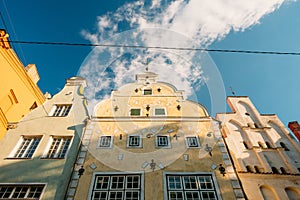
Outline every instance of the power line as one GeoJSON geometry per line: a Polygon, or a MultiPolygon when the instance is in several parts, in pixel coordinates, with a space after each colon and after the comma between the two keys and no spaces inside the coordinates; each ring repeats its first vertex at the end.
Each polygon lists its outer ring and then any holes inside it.
{"type": "Polygon", "coordinates": [[[98,44],[78,43],[57,42],[51,42],[31,41],[8,41],[12,43],[25,44],[48,45],[72,46],[81,46],[102,47],[123,48],[129,48],[150,49],[158,49],[171,50],[192,51],[198,51],[213,52],[232,53],[236,53],[257,54],[263,54],[284,55],[289,55],[300,56],[300,52],[288,52],[270,51],[266,51],[248,50],[244,50],[216,49],[199,48],[179,47],[174,47],[154,46],[150,46],[132,45],[112,44],[98,44]]]}

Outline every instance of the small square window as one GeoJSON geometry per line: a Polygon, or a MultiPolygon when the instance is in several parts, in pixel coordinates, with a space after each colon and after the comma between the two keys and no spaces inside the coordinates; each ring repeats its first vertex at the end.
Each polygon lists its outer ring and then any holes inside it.
{"type": "Polygon", "coordinates": [[[165,116],[166,115],[165,110],[164,108],[155,108],[155,115],[158,116],[165,116]]]}
{"type": "Polygon", "coordinates": [[[163,135],[157,135],[156,138],[156,147],[162,148],[166,147],[170,147],[170,140],[169,136],[163,135]]]}
{"type": "Polygon", "coordinates": [[[130,115],[133,116],[141,116],[141,109],[139,108],[132,108],[130,111],[130,115]]]}
{"type": "Polygon", "coordinates": [[[144,89],[143,92],[144,95],[152,95],[152,89],[144,89]]]}
{"type": "Polygon", "coordinates": [[[186,140],[186,144],[188,148],[195,147],[200,147],[199,143],[198,138],[197,136],[189,136],[185,138],[186,140]]]}
{"type": "Polygon", "coordinates": [[[132,135],[128,137],[127,146],[128,147],[142,147],[142,139],[140,135],[132,135]]]}
{"type": "Polygon", "coordinates": [[[98,147],[103,148],[111,148],[112,146],[113,137],[111,136],[101,136],[99,139],[98,143],[98,147]]]}

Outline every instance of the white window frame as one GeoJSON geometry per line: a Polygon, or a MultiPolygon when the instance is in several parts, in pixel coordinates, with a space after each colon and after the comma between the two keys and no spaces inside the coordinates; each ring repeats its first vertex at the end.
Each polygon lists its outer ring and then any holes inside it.
{"type": "Polygon", "coordinates": [[[189,148],[200,148],[201,146],[200,147],[199,137],[196,135],[186,135],[185,137],[186,147],[189,148]],[[198,146],[191,146],[189,140],[189,138],[195,138],[198,146]]]}
{"type": "Polygon", "coordinates": [[[155,142],[156,148],[171,148],[170,136],[168,135],[156,135],[155,138],[155,142]],[[162,146],[164,145],[159,145],[159,137],[166,137],[167,139],[167,143],[169,144],[162,146]]]}
{"type": "MultiPolygon", "coordinates": [[[[11,184],[5,183],[0,183],[0,191],[1,189],[1,188],[6,187],[12,188],[12,189],[9,194],[10,195],[4,196],[5,193],[2,194],[2,196],[0,196],[0,199],[33,199],[38,200],[42,199],[46,186],[46,184],[44,183],[19,183],[21,184],[15,183],[11,184]],[[40,193],[39,197],[33,198],[35,197],[29,197],[31,190],[30,189],[34,187],[42,187],[42,189],[40,193]],[[24,196],[25,197],[19,197],[21,198],[15,197],[12,195],[17,194],[17,188],[19,187],[28,187],[26,190],[26,192],[23,192],[24,196]]],[[[20,196],[20,193],[19,194],[20,196]]]]}
{"type": "Polygon", "coordinates": [[[155,116],[165,116],[167,115],[166,108],[160,107],[156,107],[153,112],[154,117],[155,116]],[[156,109],[163,109],[164,111],[164,115],[160,115],[160,114],[157,115],[156,113],[156,109]]]}
{"type": "Polygon", "coordinates": [[[8,158],[24,159],[28,159],[33,158],[36,151],[39,146],[43,136],[41,135],[22,135],[18,141],[17,145],[15,147],[11,153],[9,154],[8,158]],[[31,152],[33,146],[36,141],[33,139],[39,139],[38,143],[35,147],[33,152],[31,156],[26,156],[29,152],[30,150],[31,152]],[[27,139],[30,139],[29,143],[27,143],[27,147],[24,149],[24,144],[22,143],[26,140],[27,142],[27,139]],[[18,156],[17,157],[17,152],[19,155],[18,151],[23,149],[25,150],[23,152],[21,156],[18,156]]]}
{"type": "Polygon", "coordinates": [[[147,95],[153,95],[153,89],[151,88],[144,88],[143,91],[143,95],[149,96],[147,95]],[[145,94],[145,90],[149,90],[150,91],[151,89],[151,94],[145,94]]]}
{"type": "Polygon", "coordinates": [[[131,134],[133,135],[128,135],[127,138],[127,147],[130,148],[142,148],[142,143],[143,143],[142,139],[142,135],[138,134],[131,134]],[[139,137],[139,145],[133,146],[132,146],[130,138],[132,137],[139,137]]]}
{"type": "Polygon", "coordinates": [[[125,193],[134,192],[138,192],[139,196],[139,200],[144,200],[144,172],[142,171],[137,171],[133,172],[94,172],[92,176],[92,179],[89,190],[88,197],[89,200],[93,200],[93,198],[95,194],[95,192],[102,192],[106,193],[106,199],[109,199],[109,196],[111,192],[122,192],[122,197],[123,197],[127,194],[125,193]],[[123,189],[112,189],[111,186],[112,185],[111,180],[113,176],[124,176],[125,178],[123,186],[123,189]],[[139,177],[139,187],[137,188],[127,188],[128,184],[127,186],[128,177],[132,176],[136,176],[137,174],[139,177]],[[107,188],[101,188],[97,189],[96,182],[97,184],[98,177],[108,177],[107,188]]]}
{"type": "Polygon", "coordinates": [[[52,135],[50,138],[45,151],[42,157],[42,158],[51,159],[65,159],[67,156],[70,149],[72,145],[73,140],[73,136],[64,135],[66,136],[64,136],[52,135]],[[54,157],[50,157],[53,151],[50,149],[55,138],[56,140],[57,138],[61,139],[65,139],[60,141],[59,140],[58,147],[54,153],[54,157]],[[67,148],[66,152],[65,152],[63,157],[60,157],[62,149],[63,148],[64,148],[63,142],[67,140],[68,139],[70,139],[70,141],[67,147],[67,148]]]}
{"type": "MultiPolygon", "coordinates": [[[[166,200],[170,200],[170,193],[174,192],[175,193],[181,193],[184,200],[188,197],[185,195],[189,192],[194,192],[198,193],[202,200],[202,193],[209,192],[214,192],[215,194],[216,200],[222,200],[221,195],[217,180],[214,173],[208,172],[163,172],[164,188],[164,199],[166,200]],[[192,189],[186,188],[185,183],[183,180],[184,177],[196,177],[196,185],[195,183],[196,189],[192,189]],[[200,177],[210,177],[212,186],[213,187],[209,189],[205,188],[201,188],[200,179],[200,177]],[[179,179],[180,187],[170,188],[168,182],[170,181],[166,179],[171,176],[178,177],[180,177],[179,179]]],[[[176,186],[177,184],[173,185],[176,186]]]]}
{"type": "Polygon", "coordinates": [[[99,137],[98,141],[97,148],[112,148],[114,136],[112,135],[103,135],[99,137]],[[110,137],[109,145],[105,145],[103,146],[104,145],[100,143],[102,143],[102,139],[106,137],[110,137]]]}
{"type": "Polygon", "coordinates": [[[49,112],[49,116],[54,117],[67,117],[71,111],[73,107],[74,106],[70,103],[66,103],[64,104],[57,104],[53,105],[53,107],[50,113],[49,112]],[[60,108],[62,109],[58,111],[59,108],[60,108]],[[67,110],[67,114],[66,112],[67,110]]]}
{"type": "Polygon", "coordinates": [[[133,107],[134,108],[130,108],[129,112],[129,116],[134,117],[142,116],[142,109],[141,108],[137,108],[133,107]],[[140,115],[131,115],[131,110],[133,109],[139,109],[140,111],[140,115]]]}

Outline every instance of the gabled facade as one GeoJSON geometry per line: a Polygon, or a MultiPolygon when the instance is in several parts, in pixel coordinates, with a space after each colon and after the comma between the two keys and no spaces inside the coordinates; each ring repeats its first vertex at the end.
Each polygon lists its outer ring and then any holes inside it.
{"type": "Polygon", "coordinates": [[[86,120],[88,116],[86,109],[85,100],[83,94],[83,90],[86,84],[85,80],[79,77],[74,77],[69,79],[62,90],[51,99],[49,99],[42,105],[33,110],[28,114],[17,124],[15,128],[8,131],[0,142],[0,167],[1,171],[0,176],[0,199],[41,199],[45,200],[64,199],[72,169],[75,162],[86,120]]]}
{"type": "Polygon", "coordinates": [[[136,82],[124,85],[116,91],[112,91],[111,98],[99,102],[95,108],[93,116],[88,122],[84,136],[82,146],[77,160],[77,164],[72,177],[68,194],[68,199],[143,199],[147,200],[160,199],[170,200],[177,199],[243,199],[243,194],[233,169],[219,130],[219,123],[208,115],[207,111],[201,104],[183,99],[183,91],[179,91],[172,85],[162,82],[156,82],[157,74],[146,72],[136,76],[136,82]],[[84,174],[80,169],[85,169],[84,174]]]}
{"type": "Polygon", "coordinates": [[[299,145],[291,135],[286,128],[275,114],[268,115],[259,113],[248,97],[239,97],[234,96],[227,99],[229,106],[233,112],[217,114],[217,119],[222,122],[222,133],[235,167],[243,188],[248,199],[299,199],[300,195],[300,150],[299,145]]]}
{"type": "Polygon", "coordinates": [[[37,70],[34,64],[30,64],[25,67],[23,65],[11,47],[8,39],[8,35],[5,31],[0,29],[0,67],[1,71],[0,76],[0,82],[1,86],[0,95],[0,141],[8,128],[14,127],[14,123],[19,121],[23,117],[32,110],[43,103],[45,100],[45,98],[37,85],[39,78],[37,70]]]}

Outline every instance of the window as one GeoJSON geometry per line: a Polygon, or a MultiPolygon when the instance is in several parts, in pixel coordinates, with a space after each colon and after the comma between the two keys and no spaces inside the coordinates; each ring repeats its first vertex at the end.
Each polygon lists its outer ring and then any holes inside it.
{"type": "Polygon", "coordinates": [[[280,142],[280,146],[283,148],[284,148],[285,151],[289,151],[289,148],[282,142],[280,142]]]}
{"type": "Polygon", "coordinates": [[[170,147],[170,140],[169,136],[157,135],[156,138],[156,147],[162,148],[165,147],[170,147]]]}
{"type": "Polygon", "coordinates": [[[143,92],[144,95],[152,95],[152,89],[144,89],[143,92]]]}
{"type": "Polygon", "coordinates": [[[154,112],[155,116],[165,116],[166,115],[165,110],[164,108],[155,108],[155,114],[154,112]]]}
{"type": "Polygon", "coordinates": [[[92,200],[109,200],[107,199],[122,200],[124,199],[129,200],[138,200],[143,199],[143,182],[142,177],[143,179],[143,174],[137,174],[139,173],[131,174],[114,173],[112,174],[96,174],[94,175],[91,193],[90,195],[92,200]]]}
{"type": "Polygon", "coordinates": [[[65,158],[66,155],[70,145],[72,137],[59,137],[53,136],[51,139],[48,150],[49,148],[48,152],[47,150],[45,157],[44,155],[43,158],[65,158]]]}
{"type": "Polygon", "coordinates": [[[272,173],[277,174],[279,174],[279,172],[277,168],[275,167],[271,167],[272,171],[272,173]]]}
{"type": "Polygon", "coordinates": [[[128,147],[142,147],[142,140],[141,135],[131,135],[128,137],[127,146],[128,147]]]}
{"type": "Polygon", "coordinates": [[[185,138],[186,140],[186,144],[188,148],[195,147],[200,147],[199,143],[198,138],[197,136],[189,136],[185,138]]]}
{"type": "Polygon", "coordinates": [[[68,115],[71,109],[72,105],[70,104],[65,104],[63,105],[55,105],[51,113],[50,112],[50,116],[60,117],[64,117],[68,115]]]}
{"type": "Polygon", "coordinates": [[[42,194],[44,187],[44,185],[0,185],[0,199],[41,199],[42,194]]]}
{"type": "Polygon", "coordinates": [[[33,155],[40,141],[42,136],[22,136],[19,141],[17,145],[17,147],[12,153],[9,157],[16,158],[31,158],[33,155]]]}
{"type": "Polygon", "coordinates": [[[178,199],[187,200],[201,199],[210,200],[216,200],[219,198],[217,193],[218,189],[214,180],[213,179],[212,174],[208,173],[203,174],[199,173],[195,173],[171,174],[165,173],[165,188],[166,192],[165,195],[165,199],[172,200],[180,200],[178,199]]]}
{"type": "Polygon", "coordinates": [[[113,137],[111,136],[102,136],[99,138],[98,147],[103,148],[111,148],[112,146],[113,137]]]}
{"type": "Polygon", "coordinates": [[[141,114],[141,109],[139,108],[132,108],[130,111],[130,115],[133,116],[140,116],[141,114]]]}

